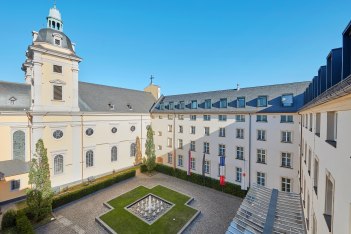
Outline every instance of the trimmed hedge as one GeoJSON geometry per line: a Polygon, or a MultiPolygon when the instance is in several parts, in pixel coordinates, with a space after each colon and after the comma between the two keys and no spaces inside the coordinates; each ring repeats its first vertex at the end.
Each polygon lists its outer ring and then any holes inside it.
{"type": "Polygon", "coordinates": [[[136,171],[135,169],[129,171],[120,173],[113,177],[112,177],[100,182],[96,182],[92,184],[82,188],[74,191],[61,194],[54,196],[52,203],[52,208],[54,209],[58,207],[79,199],[83,197],[93,193],[97,191],[108,187],[116,183],[120,182],[129,178],[135,177],[136,171]]]}
{"type": "Polygon", "coordinates": [[[187,171],[182,170],[177,168],[173,168],[162,164],[157,164],[155,170],[161,173],[176,177],[177,178],[201,185],[221,191],[239,197],[244,198],[246,195],[247,191],[241,190],[241,186],[226,182],[225,186],[220,186],[220,184],[219,180],[211,178],[212,177],[205,177],[205,178],[201,175],[192,172],[190,176],[187,175],[187,171]]]}
{"type": "Polygon", "coordinates": [[[16,228],[18,233],[21,234],[33,234],[35,233],[32,226],[30,221],[26,215],[22,212],[19,212],[16,218],[16,228]]]}
{"type": "Polygon", "coordinates": [[[14,210],[11,209],[7,211],[3,214],[1,225],[1,229],[4,230],[8,228],[14,227],[16,224],[16,220],[17,212],[14,210]]]}
{"type": "Polygon", "coordinates": [[[147,171],[147,166],[144,164],[143,163],[140,167],[140,172],[143,173],[147,172],[148,170],[147,171]]]}

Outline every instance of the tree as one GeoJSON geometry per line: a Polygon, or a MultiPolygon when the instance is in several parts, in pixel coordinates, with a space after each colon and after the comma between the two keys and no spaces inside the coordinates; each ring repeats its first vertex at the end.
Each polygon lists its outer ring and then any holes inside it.
{"type": "Polygon", "coordinates": [[[136,140],[136,154],[135,161],[135,165],[141,164],[142,163],[142,159],[141,146],[140,139],[137,135],[136,140]]]}
{"type": "Polygon", "coordinates": [[[43,140],[40,138],[36,144],[36,151],[30,164],[29,179],[29,183],[33,187],[27,191],[28,200],[27,198],[27,204],[30,209],[31,210],[35,220],[39,220],[43,218],[51,212],[51,208],[52,200],[53,193],[51,187],[50,172],[47,154],[47,149],[45,148],[43,140]]]}
{"type": "Polygon", "coordinates": [[[145,158],[144,159],[144,163],[146,166],[149,172],[153,170],[156,166],[156,161],[155,146],[153,136],[153,131],[151,126],[149,126],[147,130],[147,137],[145,145],[145,153],[147,157],[145,158]]]}

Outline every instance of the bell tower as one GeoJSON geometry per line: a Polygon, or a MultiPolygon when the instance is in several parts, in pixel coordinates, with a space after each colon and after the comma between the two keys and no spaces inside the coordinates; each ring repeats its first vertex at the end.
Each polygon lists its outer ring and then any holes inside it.
{"type": "Polygon", "coordinates": [[[32,104],[31,109],[38,112],[53,111],[57,112],[62,111],[68,112],[79,111],[78,98],[78,83],[79,63],[83,60],[75,54],[75,45],[63,32],[63,23],[60,12],[57,8],[55,3],[53,7],[49,9],[49,14],[47,17],[47,27],[39,30],[39,32],[32,31],[33,41],[26,52],[27,60],[22,64],[22,69],[25,73],[25,82],[31,85],[32,104]]]}

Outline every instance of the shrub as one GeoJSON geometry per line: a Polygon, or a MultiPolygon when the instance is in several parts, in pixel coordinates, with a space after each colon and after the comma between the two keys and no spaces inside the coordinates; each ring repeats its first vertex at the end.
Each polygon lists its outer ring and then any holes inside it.
{"type": "Polygon", "coordinates": [[[60,194],[54,197],[52,203],[52,208],[56,208],[60,206],[64,205],[68,203],[79,199],[85,196],[110,186],[121,181],[131,178],[135,176],[136,172],[135,170],[131,170],[131,171],[124,172],[116,175],[116,176],[109,178],[100,182],[98,182],[86,186],[74,191],[62,194],[60,194]]]}
{"type": "Polygon", "coordinates": [[[22,234],[33,234],[35,233],[31,224],[31,223],[28,218],[23,212],[19,212],[16,219],[16,223],[17,233],[22,234]]]}
{"type": "Polygon", "coordinates": [[[143,173],[147,172],[148,170],[146,165],[144,164],[143,163],[140,167],[140,172],[143,173]]]}
{"type": "Polygon", "coordinates": [[[247,191],[241,190],[241,186],[226,182],[225,186],[220,186],[219,180],[209,177],[205,177],[205,178],[201,175],[192,172],[190,176],[188,176],[186,171],[175,168],[175,169],[171,167],[161,164],[157,164],[155,170],[164,174],[165,174],[176,177],[180,179],[186,180],[193,183],[206,186],[207,187],[215,189],[242,198],[246,196],[247,191]]]}
{"type": "Polygon", "coordinates": [[[17,213],[16,211],[11,209],[5,212],[2,218],[1,227],[2,230],[12,227],[14,227],[16,224],[16,219],[17,213]]]}

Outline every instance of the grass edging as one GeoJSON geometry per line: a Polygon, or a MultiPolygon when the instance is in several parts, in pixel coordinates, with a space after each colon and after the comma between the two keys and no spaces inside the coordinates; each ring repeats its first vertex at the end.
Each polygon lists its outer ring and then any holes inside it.
{"type": "MultiPolygon", "coordinates": [[[[200,215],[201,211],[199,210],[198,210],[197,211],[189,221],[188,219],[188,221],[177,234],[179,234],[183,233],[188,226],[200,215]]],[[[194,208],[189,205],[194,199],[192,196],[185,204],[185,205],[194,209],[194,208]]]]}

